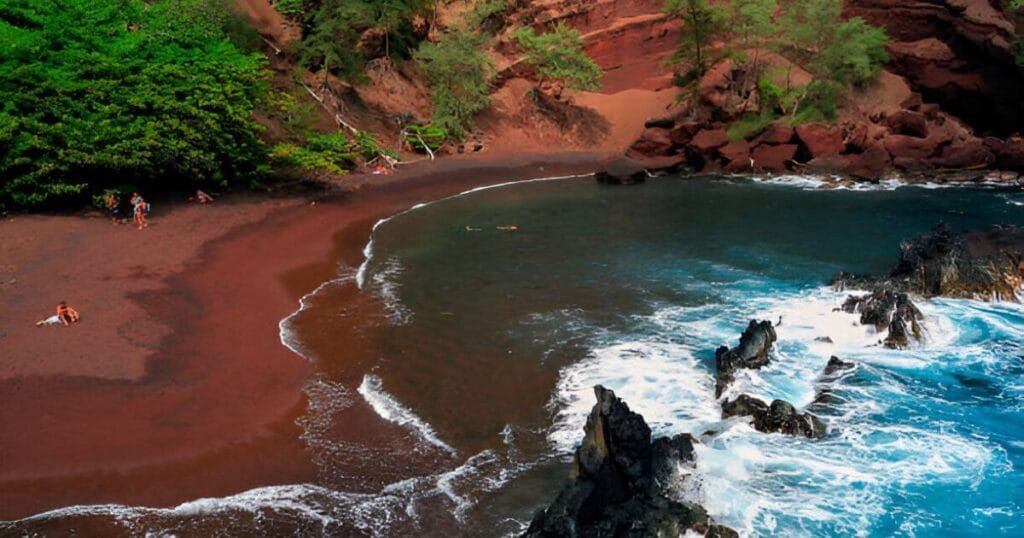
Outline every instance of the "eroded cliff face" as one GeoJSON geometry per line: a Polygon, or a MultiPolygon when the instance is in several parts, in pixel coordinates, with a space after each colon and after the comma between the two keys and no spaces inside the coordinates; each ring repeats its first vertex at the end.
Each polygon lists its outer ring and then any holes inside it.
{"type": "Polygon", "coordinates": [[[614,93],[635,88],[659,90],[671,87],[672,75],[664,65],[675,49],[683,26],[663,13],[664,0],[537,0],[520,2],[523,7],[512,18],[516,26],[532,26],[541,28],[548,24],[562,22],[577,29],[583,34],[587,44],[585,50],[606,72],[602,80],[602,93],[614,93]]]}
{"type": "MultiPolygon", "coordinates": [[[[845,0],[844,15],[861,17],[886,29],[892,40],[889,49],[892,60],[876,84],[849,97],[835,126],[807,126],[794,130],[779,124],[741,141],[726,141],[723,128],[737,117],[731,93],[744,94],[730,65],[716,65],[701,83],[701,110],[674,108],[673,73],[666,65],[685,29],[662,12],[664,0],[510,0],[491,50],[499,71],[491,108],[478,117],[481,138],[489,147],[530,152],[542,148],[628,150],[630,156],[662,168],[684,165],[703,171],[840,173],[857,179],[875,179],[894,174],[929,174],[936,170],[1024,170],[1024,139],[1014,134],[1024,130],[1024,70],[1014,62],[1012,47],[1024,27],[1024,15],[1009,11],[1004,0],[845,0]],[[566,100],[578,114],[563,114],[567,121],[553,121],[523,96],[536,80],[520,59],[510,33],[522,26],[541,28],[560,21],[582,32],[588,53],[605,71],[600,92],[575,94],[566,100]],[[666,120],[642,132],[645,120],[663,116],[666,120]],[[587,123],[578,129],[563,123],[587,123]]],[[[428,94],[409,65],[387,70],[370,69],[371,84],[349,90],[356,103],[343,112],[356,118],[371,118],[358,127],[372,130],[382,122],[369,120],[409,115],[423,121],[430,117],[428,94]]],[[[238,0],[270,43],[294,38],[287,22],[273,12],[269,0],[238,0]]],[[[455,22],[473,3],[441,3],[436,27],[455,22]]]]}
{"type": "Polygon", "coordinates": [[[867,88],[852,92],[843,102],[838,121],[828,125],[802,125],[793,129],[780,122],[735,141],[726,137],[727,126],[741,116],[737,111],[757,110],[756,88],[740,88],[747,78],[727,61],[712,67],[700,83],[698,103],[653,122],[626,154],[652,168],[684,167],[703,172],[763,173],[802,172],[839,175],[860,180],[875,180],[895,175],[932,180],[938,171],[955,179],[998,179],[1013,181],[1024,168],[1023,108],[1024,70],[1014,62],[1012,47],[1018,35],[1021,15],[1009,11],[1002,0],[847,0],[843,14],[860,17],[885,28],[892,41],[888,47],[892,59],[877,81],[867,88]],[[994,168],[1006,173],[989,174],[994,168]]]}
{"type": "Polygon", "coordinates": [[[859,16],[874,24],[885,28],[893,42],[888,46],[891,57],[890,70],[907,78],[914,90],[920,92],[925,101],[938,103],[945,111],[958,117],[981,135],[1007,136],[1024,129],[1024,107],[1021,92],[1024,87],[1024,69],[1016,65],[1011,49],[1017,37],[1019,17],[1007,8],[1005,0],[845,0],[844,12],[846,16],[859,16]]]}

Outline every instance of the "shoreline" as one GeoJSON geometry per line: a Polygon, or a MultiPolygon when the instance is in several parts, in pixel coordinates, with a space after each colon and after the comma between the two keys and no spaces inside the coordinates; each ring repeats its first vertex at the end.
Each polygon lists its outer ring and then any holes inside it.
{"type": "MultiPolygon", "coordinates": [[[[106,283],[119,293],[80,303],[84,322],[70,330],[26,328],[21,317],[0,314],[4,327],[0,347],[14,353],[0,367],[0,422],[9,433],[0,447],[0,520],[14,520],[61,507],[109,503],[163,507],[203,497],[228,495],[261,486],[314,481],[317,475],[295,421],[306,409],[303,385],[316,369],[279,341],[278,323],[296,309],[300,297],[335,275],[338,262],[361,264],[362,250],[373,222],[416,204],[496,183],[546,176],[594,172],[605,155],[597,152],[518,156],[483,156],[425,163],[389,176],[354,177],[348,190],[311,200],[221,200],[218,207],[180,207],[154,219],[156,225],[143,233],[117,229],[104,220],[75,217],[18,217],[0,222],[0,236],[56,226],[58,236],[65,225],[85,222],[73,249],[61,248],[59,252],[82,270],[64,277],[106,283]],[[144,248],[148,236],[163,224],[184,229],[163,232],[173,248],[197,239],[188,225],[241,211],[251,218],[186,249],[180,272],[128,268],[138,276],[124,280],[104,263],[76,258],[104,258],[105,241],[89,242],[90,234],[131,241],[128,250],[144,248]],[[120,293],[149,317],[118,324],[117,313],[101,313],[101,305],[120,301],[120,293]],[[42,355],[60,357],[21,373],[9,363],[42,355]],[[133,333],[147,333],[149,340],[137,347],[133,333]],[[119,360],[108,357],[111,347],[118,350],[119,360]],[[129,353],[136,365],[125,368],[129,353]]],[[[48,297],[48,279],[38,272],[53,256],[27,247],[0,251],[17,292],[3,297],[7,313],[41,308],[32,298],[48,297]]]]}
{"type": "MultiPolygon", "coordinates": [[[[35,375],[18,375],[0,365],[0,422],[10,434],[0,446],[0,520],[13,520],[68,506],[111,503],[165,508],[203,497],[223,497],[258,487],[316,481],[316,469],[296,422],[305,412],[307,401],[303,388],[317,368],[281,341],[280,323],[296,311],[300,300],[324,282],[337,278],[338,266],[361,267],[366,243],[375,224],[419,204],[501,184],[594,172],[610,156],[599,152],[518,156],[478,155],[422,163],[389,176],[354,176],[338,192],[280,199],[243,195],[224,199],[215,207],[181,206],[157,217],[157,224],[183,218],[186,224],[208,218],[210,209],[231,213],[258,212],[202,243],[177,272],[149,274],[143,289],[129,289],[125,295],[154,321],[172,319],[165,331],[147,330],[161,337],[140,355],[141,374],[119,378],[101,370],[88,376],[75,369],[103,355],[108,340],[77,339],[81,355],[64,373],[45,370],[35,375]],[[242,312],[241,326],[224,321],[242,312]]],[[[0,239],[8,232],[11,220],[29,220],[28,229],[52,221],[98,221],[89,233],[112,229],[103,219],[28,216],[0,221],[0,239]]],[[[33,347],[20,350],[22,358],[40,353],[38,335],[75,335],[95,330],[91,315],[72,331],[31,329],[33,347]]],[[[23,327],[10,328],[1,310],[0,349],[9,350],[23,327]]],[[[39,307],[20,297],[13,310],[39,307]]],[[[10,261],[0,249],[0,269],[10,261]]],[[[148,235],[125,232],[134,241],[148,235]]],[[[127,340],[121,325],[113,333],[127,340]]],[[[99,277],[108,281],[118,276],[106,274],[99,277]]]]}

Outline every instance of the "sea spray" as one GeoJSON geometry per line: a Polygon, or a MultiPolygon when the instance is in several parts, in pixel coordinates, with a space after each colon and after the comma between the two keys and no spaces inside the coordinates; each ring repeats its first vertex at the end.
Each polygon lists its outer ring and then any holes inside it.
{"type": "MultiPolygon", "coordinates": [[[[990,442],[942,428],[943,419],[890,422],[886,417],[897,408],[950,404],[932,395],[913,392],[902,372],[915,373],[947,360],[951,351],[985,356],[967,360],[990,360],[992,353],[966,344],[965,340],[1006,338],[1014,329],[1003,320],[1019,315],[1019,305],[978,305],[969,301],[947,300],[921,303],[931,337],[917,349],[903,352],[881,348],[872,329],[861,326],[854,316],[834,309],[846,295],[824,288],[780,295],[752,297],[739,309],[753,316],[782,321],[772,365],[761,370],[743,371],[728,396],[749,393],[766,399],[789,398],[802,407],[811,404],[823,388],[829,388],[833,404],[811,406],[829,425],[830,435],[822,441],[758,433],[742,418],[721,421],[714,401],[712,369],[691,359],[694,355],[737,338],[743,315],[724,313],[733,322],[731,331],[705,317],[714,313],[704,308],[669,308],[653,314],[647,321],[661,330],[688,337],[686,345],[634,340],[596,349],[590,357],[563,370],[553,404],[558,412],[549,439],[562,453],[569,453],[587,415],[580,402],[582,392],[595,383],[606,383],[627,394],[631,406],[649,418],[656,435],[714,430],[698,448],[697,468],[699,489],[679,494],[705,505],[715,519],[750,535],[787,529],[786,535],[817,536],[826,529],[847,534],[874,534],[892,499],[912,484],[949,484],[955,488],[977,483],[986,472],[1001,474],[1011,471],[1004,452],[990,442]],[[820,375],[829,355],[834,354],[861,364],[860,368],[826,382],[820,375]],[[999,334],[978,334],[964,328],[983,326],[999,334]]],[[[922,514],[905,514],[904,528],[923,529],[935,524],[922,514]]]]}
{"type": "Polygon", "coordinates": [[[357,391],[381,418],[401,426],[411,429],[425,441],[434,446],[444,450],[453,456],[457,455],[456,449],[441,440],[431,426],[409,409],[384,390],[381,378],[371,374],[366,374],[357,391]]]}

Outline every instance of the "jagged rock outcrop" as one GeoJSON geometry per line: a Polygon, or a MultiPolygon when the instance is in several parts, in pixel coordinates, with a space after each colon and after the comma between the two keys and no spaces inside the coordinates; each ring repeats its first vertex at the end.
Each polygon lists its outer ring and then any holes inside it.
{"type": "MultiPolygon", "coordinates": [[[[728,152],[719,151],[726,143],[720,139],[672,139],[672,148],[657,147],[658,156],[681,155],[695,172],[809,172],[872,181],[898,175],[910,180],[963,181],[998,178],[1003,181],[1019,180],[1024,169],[1024,141],[1019,132],[1024,123],[1020,94],[1024,89],[1024,71],[1012,59],[1011,46],[1015,39],[1014,18],[1002,2],[983,0],[847,0],[844,4],[845,16],[860,16],[886,29],[893,40],[888,49],[892,60],[876,84],[852,92],[835,124],[805,124],[794,130],[779,129],[780,123],[744,136],[745,146],[732,146],[728,152]],[[989,169],[1011,173],[986,174],[989,169]]],[[[678,114],[677,124],[696,122],[701,133],[721,132],[744,113],[761,110],[757,90],[734,62],[727,59],[709,68],[698,85],[696,104],[678,114]]],[[[796,68],[797,77],[805,84],[811,76],[796,68]]],[[[631,156],[643,160],[643,151],[632,151],[631,156]]],[[[662,123],[658,128],[670,131],[675,127],[662,123]]],[[[775,58],[774,62],[786,65],[785,59],[775,58]]]]}
{"type": "Polygon", "coordinates": [[[845,370],[851,369],[855,367],[854,363],[843,360],[835,356],[831,356],[823,372],[823,376],[828,377],[833,377],[845,370]]]}
{"type": "Polygon", "coordinates": [[[844,16],[860,16],[872,24],[883,27],[892,40],[888,48],[891,60],[888,68],[907,79],[915,90],[923,94],[926,101],[937,103],[945,110],[961,118],[977,131],[1004,137],[1018,131],[1024,123],[1024,109],[1020,105],[1020,93],[1024,87],[1024,73],[1014,62],[1012,47],[1018,33],[1015,20],[1005,1],[978,0],[844,0],[844,16]]]}
{"type": "Polygon", "coordinates": [[[809,413],[798,413],[793,405],[783,400],[776,399],[770,405],[761,400],[742,393],[736,399],[722,404],[722,418],[728,418],[738,416],[753,416],[753,425],[756,430],[767,433],[773,433],[777,432],[792,435],[802,435],[809,438],[820,438],[825,436],[827,429],[824,423],[814,415],[809,413]]]}
{"type": "Polygon", "coordinates": [[[768,364],[770,360],[769,354],[777,336],[771,321],[761,321],[751,320],[748,326],[741,335],[739,345],[733,348],[723,346],[717,349],[715,354],[716,366],[716,397],[720,396],[729,384],[734,380],[736,371],[741,368],[758,369],[768,364]]]}
{"type": "Polygon", "coordinates": [[[900,292],[919,294],[926,297],[936,296],[1017,301],[1024,288],[1024,228],[1013,226],[998,226],[982,231],[954,232],[947,224],[939,224],[930,232],[900,243],[900,256],[897,264],[888,274],[881,277],[859,277],[847,274],[838,274],[833,283],[838,288],[860,288],[887,287],[900,292]]]}
{"type": "Polygon", "coordinates": [[[888,348],[901,349],[908,347],[912,340],[917,341],[923,336],[920,322],[923,318],[922,314],[906,293],[898,292],[891,288],[879,288],[868,294],[858,296],[850,295],[841,307],[844,312],[860,314],[860,324],[874,326],[879,333],[888,332],[882,343],[888,348]]]}
{"type": "Polygon", "coordinates": [[[677,501],[668,493],[669,486],[678,480],[677,463],[694,461],[693,444],[697,442],[688,434],[651,441],[651,432],[642,416],[634,412],[610,390],[598,386],[594,388],[597,399],[585,426],[585,437],[575,454],[570,478],[551,505],[536,514],[524,537],[677,537],[691,529],[704,536],[737,537],[736,531],[713,523],[702,506],[677,501]]]}

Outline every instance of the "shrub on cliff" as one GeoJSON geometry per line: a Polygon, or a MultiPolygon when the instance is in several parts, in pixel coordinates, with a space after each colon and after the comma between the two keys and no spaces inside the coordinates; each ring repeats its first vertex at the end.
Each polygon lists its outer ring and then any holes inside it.
{"type": "Polygon", "coordinates": [[[600,81],[603,71],[583,50],[583,39],[579,32],[560,23],[547,33],[537,34],[531,27],[524,27],[515,32],[513,36],[523,50],[526,63],[533,65],[540,77],[539,84],[549,81],[563,82],[568,88],[576,90],[595,90],[600,88],[600,81]]]}
{"type": "Polygon", "coordinates": [[[0,205],[32,207],[84,199],[108,186],[130,182],[144,189],[170,188],[251,180],[265,171],[266,151],[251,115],[256,101],[265,88],[265,60],[261,55],[243,53],[226,35],[223,2],[211,0],[171,0],[148,5],[141,0],[68,0],[39,2],[31,0],[0,0],[0,107],[0,205]]]}
{"type": "Polygon", "coordinates": [[[735,91],[743,103],[740,113],[754,112],[746,107],[754,90],[760,93],[763,114],[748,115],[748,120],[761,120],[770,112],[788,114],[791,122],[828,121],[835,119],[837,102],[848,88],[865,86],[877,78],[888,58],[885,48],[888,39],[884,31],[858,18],[842,20],[842,0],[735,0],[726,5],[710,5],[704,0],[666,0],[664,10],[684,22],[683,36],[673,62],[683,64],[687,70],[677,79],[681,86],[692,89],[711,65],[722,58],[731,58],[742,76],[734,83],[735,91]],[[809,85],[780,87],[765,84],[764,51],[778,52],[792,64],[810,73],[814,79],[809,85]],[[712,46],[719,43],[725,44],[712,50],[712,46]]]}
{"type": "Polygon", "coordinates": [[[421,38],[414,26],[414,19],[429,14],[437,0],[311,0],[302,4],[307,21],[305,36],[300,46],[299,60],[300,66],[320,71],[325,75],[332,73],[344,78],[359,80],[363,78],[365,65],[369,57],[379,56],[408,58],[417,47],[421,38]],[[370,30],[377,31],[383,40],[379,47],[370,47],[367,37],[370,30]]]}
{"type": "Polygon", "coordinates": [[[666,14],[678,18],[683,22],[685,29],[676,52],[669,63],[686,63],[690,68],[681,78],[680,83],[684,86],[697,81],[716,60],[711,60],[710,56],[714,42],[726,26],[726,13],[721,6],[709,4],[706,0],[666,0],[663,10],[666,14]]]}
{"type": "Polygon", "coordinates": [[[471,124],[474,115],[488,106],[490,101],[488,84],[495,71],[493,63],[484,51],[485,38],[454,26],[447,31],[437,43],[424,43],[413,55],[430,88],[433,108],[433,124],[455,137],[460,139],[471,124]]]}

